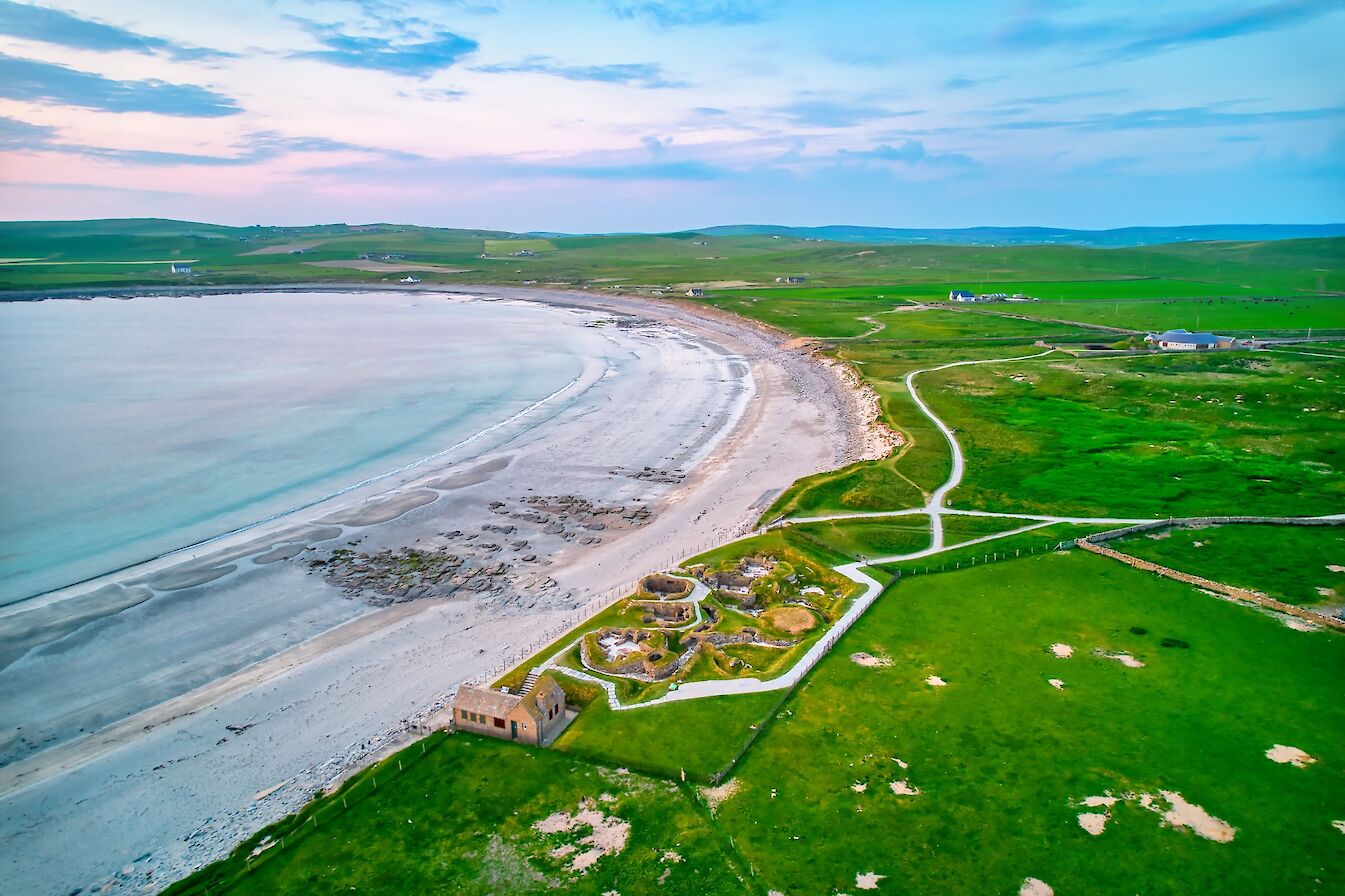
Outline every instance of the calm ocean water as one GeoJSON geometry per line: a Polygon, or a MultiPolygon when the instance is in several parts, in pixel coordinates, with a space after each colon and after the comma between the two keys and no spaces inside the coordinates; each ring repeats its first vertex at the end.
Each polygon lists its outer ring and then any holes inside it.
{"type": "Polygon", "coordinates": [[[461,301],[425,294],[273,294],[0,304],[0,605],[82,580],[263,520],[451,447],[562,389],[609,349],[607,341],[576,314],[513,303],[461,301]]]}

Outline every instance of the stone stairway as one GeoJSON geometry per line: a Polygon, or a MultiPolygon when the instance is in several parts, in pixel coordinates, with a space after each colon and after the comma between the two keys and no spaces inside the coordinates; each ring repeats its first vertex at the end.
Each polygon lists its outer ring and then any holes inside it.
{"type": "Polygon", "coordinates": [[[530,671],[524,681],[520,691],[521,695],[525,696],[531,692],[542,673],[542,669],[538,666],[530,671]]]}

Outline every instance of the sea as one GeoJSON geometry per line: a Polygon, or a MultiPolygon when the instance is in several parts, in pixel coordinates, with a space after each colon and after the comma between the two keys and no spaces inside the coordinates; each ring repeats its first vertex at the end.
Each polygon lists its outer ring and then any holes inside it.
{"type": "Polygon", "coordinates": [[[418,292],[274,293],[0,302],[0,605],[10,604],[304,510],[357,487],[366,489],[446,458],[466,458],[562,406],[614,348],[591,313],[531,303],[418,292]]]}

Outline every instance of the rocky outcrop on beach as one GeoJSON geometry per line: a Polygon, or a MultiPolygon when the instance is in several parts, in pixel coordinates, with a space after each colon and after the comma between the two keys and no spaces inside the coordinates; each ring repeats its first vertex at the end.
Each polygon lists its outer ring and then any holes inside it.
{"type": "Polygon", "coordinates": [[[642,503],[603,504],[575,495],[529,496],[511,502],[495,501],[488,504],[488,512],[511,522],[482,524],[477,532],[443,531],[428,544],[367,551],[357,550],[358,542],[306,555],[300,560],[329,583],[378,607],[420,599],[448,599],[456,596],[493,597],[515,603],[523,596],[556,588],[555,580],[531,571],[551,565],[550,554],[567,543],[594,545],[603,541],[600,533],[641,527],[653,517],[650,508],[642,503]]]}

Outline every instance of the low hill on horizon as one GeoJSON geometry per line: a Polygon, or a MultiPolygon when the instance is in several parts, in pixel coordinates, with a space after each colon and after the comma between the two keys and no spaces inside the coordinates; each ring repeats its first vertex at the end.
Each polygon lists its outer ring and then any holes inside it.
{"type": "Polygon", "coordinates": [[[812,227],[792,227],[773,225],[726,225],[704,228],[694,232],[721,236],[762,235],[858,243],[1001,246],[1058,244],[1101,248],[1126,248],[1184,242],[1233,241],[1268,241],[1345,236],[1345,224],[1213,224],[1176,226],[1146,226],[1096,230],[1037,227],[978,227],[951,229],[917,229],[835,225],[812,227]]]}

